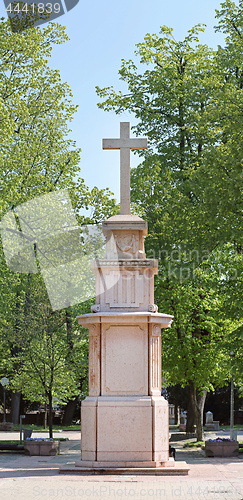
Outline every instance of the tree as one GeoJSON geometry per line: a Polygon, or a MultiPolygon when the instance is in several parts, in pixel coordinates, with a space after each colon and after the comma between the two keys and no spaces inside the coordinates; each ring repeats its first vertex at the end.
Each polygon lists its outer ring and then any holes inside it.
{"type": "Polygon", "coordinates": [[[16,370],[10,380],[11,387],[23,394],[25,399],[42,404],[49,405],[49,433],[52,438],[52,407],[53,399],[63,405],[68,402],[70,398],[78,396],[80,392],[80,380],[87,380],[88,366],[88,338],[86,332],[77,326],[72,334],[69,332],[70,314],[69,310],[53,311],[49,302],[43,281],[39,275],[33,275],[29,284],[30,290],[28,315],[24,314],[24,328],[20,327],[12,349],[12,354],[9,361],[16,370]],[[67,323],[67,313],[69,318],[67,323]]]}
{"type": "Polygon", "coordinates": [[[191,29],[182,42],[176,42],[173,36],[173,30],[164,26],[161,28],[160,35],[146,35],[143,43],[138,44],[136,54],[141,62],[150,68],[143,73],[139,73],[133,61],[123,62],[119,72],[121,80],[125,81],[128,87],[128,94],[116,93],[113,88],[101,89],[97,88],[98,95],[106,100],[97,106],[106,110],[113,109],[118,113],[125,109],[135,114],[139,122],[134,129],[136,134],[147,135],[149,140],[148,152],[138,154],[145,159],[140,166],[132,171],[132,200],[138,207],[140,212],[150,223],[150,227],[157,242],[158,248],[170,248],[174,242],[178,245],[178,238],[185,226],[179,227],[178,218],[181,213],[181,206],[187,202],[192,210],[196,211],[196,202],[190,184],[191,173],[201,165],[203,152],[214,141],[215,133],[208,125],[204,117],[217,81],[213,85],[214,63],[213,51],[206,46],[199,45],[198,34],[205,29],[199,25],[191,29]],[[171,228],[176,227],[176,235],[171,228]]]}
{"type": "MultiPolygon", "coordinates": [[[[116,205],[115,200],[111,200],[109,190],[99,190],[95,187],[90,191],[79,174],[80,151],[69,137],[69,123],[78,108],[72,102],[72,93],[67,83],[62,82],[59,71],[50,69],[48,62],[54,44],[62,44],[68,39],[63,26],[50,23],[42,28],[30,28],[22,33],[11,33],[9,22],[2,19],[0,23],[0,190],[0,219],[12,210],[18,225],[18,209],[19,205],[47,193],[62,189],[67,189],[79,224],[99,222],[102,217],[111,215],[116,205]],[[80,214],[80,209],[91,208],[91,213],[87,217],[80,214]]],[[[8,359],[2,359],[0,369],[12,379],[15,372],[19,373],[25,366],[25,360],[31,363],[25,340],[30,333],[34,334],[36,325],[30,310],[35,294],[39,288],[40,303],[46,304],[46,296],[40,275],[12,272],[6,265],[2,247],[0,245],[0,260],[1,264],[0,279],[1,286],[0,309],[0,341],[8,355],[8,359]]],[[[37,344],[45,341],[37,336],[32,338],[29,347],[38,353],[37,344]]],[[[53,330],[50,314],[46,318],[46,331],[53,330]]],[[[62,329],[66,323],[62,314],[62,329]]],[[[60,319],[57,313],[57,324],[60,319]]]]}
{"type": "Polygon", "coordinates": [[[188,413],[187,432],[192,432],[195,423],[198,441],[202,440],[203,432],[203,410],[207,392],[218,386],[226,385],[230,375],[229,355],[233,329],[237,323],[227,320],[222,312],[222,296],[215,294],[215,289],[203,281],[208,277],[202,275],[202,271],[197,270],[197,275],[193,281],[186,281],[182,283],[162,275],[156,281],[156,299],[160,309],[174,316],[172,329],[163,331],[162,340],[163,362],[162,371],[168,385],[179,384],[183,387],[188,388],[188,398],[187,409],[188,413]]]}
{"type": "MultiPolygon", "coordinates": [[[[243,24],[242,1],[238,10],[233,3],[227,0],[216,15],[220,20],[219,29],[227,31],[226,48],[215,51],[199,43],[198,35],[204,28],[199,25],[191,29],[182,42],[175,41],[172,29],[162,26],[159,36],[147,34],[143,43],[138,44],[135,54],[140,58],[139,70],[133,61],[123,61],[119,74],[128,87],[128,93],[117,92],[111,87],[103,89],[97,88],[97,94],[104,100],[97,105],[104,110],[114,110],[118,114],[125,110],[134,114],[138,121],[134,129],[135,133],[147,135],[149,140],[148,151],[139,153],[143,161],[132,173],[132,191],[133,209],[149,221],[149,234],[146,240],[147,257],[159,257],[162,276],[156,282],[156,301],[165,307],[164,297],[167,296],[168,312],[175,312],[175,320],[171,332],[164,332],[166,347],[165,364],[170,372],[170,382],[175,383],[189,384],[192,404],[197,420],[197,435],[199,440],[202,434],[202,413],[206,392],[217,380],[218,375],[222,383],[230,374],[223,369],[229,347],[228,336],[232,330],[225,318],[215,318],[215,309],[223,309],[222,288],[229,290],[230,275],[229,268],[222,267],[222,258],[215,264],[216,254],[222,252],[228,245],[232,248],[228,255],[232,263],[235,259],[235,251],[242,248],[242,198],[240,194],[242,187],[241,151],[242,139],[238,125],[241,121],[242,39],[241,31],[243,24]],[[221,266],[220,273],[215,280],[210,270],[221,266]],[[214,294],[215,282],[220,301],[215,307],[214,294]],[[203,278],[207,266],[210,279],[203,278]],[[145,64],[149,67],[143,73],[141,68],[145,64]]],[[[237,294],[242,288],[238,276],[233,285],[237,294]]],[[[242,318],[242,307],[238,318],[242,318]]]]}
{"type": "Polygon", "coordinates": [[[240,192],[242,188],[241,163],[242,138],[240,134],[241,126],[241,88],[242,42],[241,31],[243,22],[242,1],[238,10],[232,2],[227,0],[217,14],[220,19],[219,29],[227,30],[226,47],[214,51],[199,42],[198,34],[205,28],[199,25],[192,28],[182,42],[176,42],[173,37],[173,30],[163,26],[160,32],[160,36],[147,34],[143,43],[138,44],[135,54],[140,58],[140,65],[146,64],[150,68],[142,73],[138,70],[133,61],[122,61],[122,66],[119,72],[121,80],[128,85],[128,94],[116,93],[112,87],[101,89],[97,87],[98,95],[104,100],[97,105],[104,110],[114,110],[118,114],[125,109],[132,112],[139,122],[134,128],[135,133],[147,135],[149,140],[149,150],[138,154],[145,159],[143,163],[132,172],[132,198],[141,213],[151,222],[150,226],[159,248],[171,250],[173,245],[180,245],[199,252],[206,250],[211,251],[223,243],[241,241],[240,220],[242,209],[240,192]]]}

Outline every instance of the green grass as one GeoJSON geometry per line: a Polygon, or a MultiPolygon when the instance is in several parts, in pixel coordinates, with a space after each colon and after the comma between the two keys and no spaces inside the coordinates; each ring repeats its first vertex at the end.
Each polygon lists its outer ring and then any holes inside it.
{"type": "MultiPolygon", "coordinates": [[[[75,425],[67,426],[57,425],[53,425],[53,431],[80,431],[81,427],[80,424],[73,424],[75,425]]],[[[31,429],[34,431],[49,432],[49,428],[47,426],[46,430],[43,426],[38,426],[34,424],[25,424],[23,420],[23,424],[22,429],[31,429]]],[[[15,432],[20,430],[20,425],[14,425],[13,429],[15,432]]]]}
{"type": "Polygon", "coordinates": [[[189,449],[199,448],[204,449],[205,443],[204,441],[189,441],[183,445],[183,448],[191,448],[189,449]]]}
{"type": "MultiPolygon", "coordinates": [[[[228,425],[220,425],[220,430],[230,430],[230,426],[228,425]]],[[[234,425],[234,429],[239,430],[243,430],[243,425],[234,425]]]]}
{"type": "Polygon", "coordinates": [[[0,440],[0,444],[2,445],[3,444],[18,444],[21,442],[18,440],[0,440]]]}
{"type": "MultiPolygon", "coordinates": [[[[204,449],[205,445],[205,442],[203,441],[189,441],[183,445],[183,448],[192,449],[199,448],[204,449]]],[[[239,453],[243,453],[243,449],[239,449],[239,453]]],[[[239,441],[239,444],[243,444],[243,441],[239,441]]]]}

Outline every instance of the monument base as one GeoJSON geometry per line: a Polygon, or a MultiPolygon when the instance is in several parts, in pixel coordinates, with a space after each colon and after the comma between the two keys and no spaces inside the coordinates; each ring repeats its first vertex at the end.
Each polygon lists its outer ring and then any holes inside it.
{"type": "Polygon", "coordinates": [[[134,462],[136,461],[121,461],[117,462],[105,461],[92,461],[94,462],[81,460],[75,462],[75,467],[81,467],[95,469],[104,469],[102,468],[110,469],[117,468],[115,469],[122,468],[143,468],[174,467],[175,463],[174,458],[168,458],[170,459],[166,462],[143,461],[134,462]]]}
{"type": "Polygon", "coordinates": [[[169,457],[169,436],[168,413],[168,402],[161,396],[130,396],[111,397],[101,396],[97,397],[88,397],[82,402],[81,413],[81,462],[87,466],[96,463],[112,463],[124,465],[131,463],[136,467],[141,467],[143,463],[148,463],[152,468],[154,464],[168,463],[169,457]]]}
{"type": "Polygon", "coordinates": [[[152,475],[150,476],[159,475],[187,475],[190,469],[186,463],[187,462],[175,462],[173,458],[169,458],[169,461],[163,463],[159,462],[100,462],[96,461],[92,462],[86,461],[77,461],[75,464],[75,468],[72,463],[58,470],[60,474],[101,475],[152,475]]]}

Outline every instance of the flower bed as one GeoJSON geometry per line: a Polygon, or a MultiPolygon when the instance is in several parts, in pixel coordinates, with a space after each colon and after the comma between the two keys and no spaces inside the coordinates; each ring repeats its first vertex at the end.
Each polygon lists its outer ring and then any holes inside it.
{"type": "Polygon", "coordinates": [[[219,438],[212,440],[210,439],[205,442],[205,453],[207,457],[224,457],[237,456],[239,453],[239,444],[237,441],[225,438],[219,438]]]}
{"type": "Polygon", "coordinates": [[[58,454],[60,450],[60,442],[55,440],[51,438],[27,438],[24,442],[25,455],[26,454],[33,456],[54,456],[58,454]]]}

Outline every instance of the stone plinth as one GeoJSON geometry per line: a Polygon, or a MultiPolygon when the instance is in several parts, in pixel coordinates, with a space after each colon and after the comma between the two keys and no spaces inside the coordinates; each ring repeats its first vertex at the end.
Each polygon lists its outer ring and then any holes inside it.
{"type": "Polygon", "coordinates": [[[81,436],[81,461],[115,462],[123,462],[123,465],[128,462],[155,462],[161,464],[161,462],[167,462],[169,458],[169,448],[168,409],[167,402],[162,398],[157,396],[155,397],[101,397],[95,398],[89,397],[82,403],[81,418],[82,433],[81,436]]]}
{"type": "Polygon", "coordinates": [[[205,430],[208,431],[214,430],[215,431],[219,430],[219,426],[220,422],[218,421],[214,421],[213,418],[213,413],[209,411],[206,413],[206,417],[205,430]]]}
{"type": "Polygon", "coordinates": [[[110,462],[76,462],[76,466],[67,465],[59,469],[59,474],[72,474],[76,475],[79,474],[84,476],[91,475],[116,475],[134,476],[136,473],[136,476],[160,476],[187,475],[190,469],[186,462],[174,462],[174,460],[170,458],[166,464],[160,464],[153,462],[124,462],[124,466],[121,462],[114,463],[110,462]]]}

